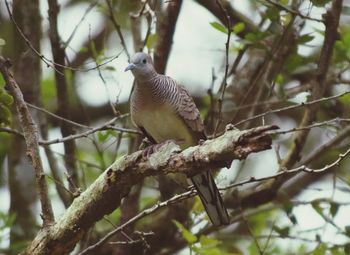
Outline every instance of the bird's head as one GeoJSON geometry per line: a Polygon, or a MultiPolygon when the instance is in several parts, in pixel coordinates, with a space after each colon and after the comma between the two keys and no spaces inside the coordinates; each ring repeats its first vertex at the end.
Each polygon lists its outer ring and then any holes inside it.
{"type": "Polygon", "coordinates": [[[153,63],[151,56],[147,54],[142,52],[138,52],[132,56],[130,60],[130,64],[126,67],[125,71],[127,71],[131,70],[133,74],[136,79],[142,78],[143,79],[147,79],[151,78],[155,75],[157,74],[154,68],[153,63]]]}

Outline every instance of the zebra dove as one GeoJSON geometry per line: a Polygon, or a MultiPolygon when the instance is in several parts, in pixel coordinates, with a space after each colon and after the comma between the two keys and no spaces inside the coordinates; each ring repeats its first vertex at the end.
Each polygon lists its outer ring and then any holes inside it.
{"type": "MultiPolygon", "coordinates": [[[[192,98],[187,90],[175,80],[170,77],[156,73],[152,59],[148,54],[139,52],[134,55],[131,59],[130,64],[126,67],[125,71],[131,70],[135,80],[135,85],[131,97],[130,106],[131,118],[135,125],[154,143],[161,143],[169,140],[173,140],[179,145],[181,149],[196,145],[200,139],[205,139],[204,126],[197,108],[192,98]]],[[[195,187],[207,213],[213,225],[217,226],[229,224],[229,217],[213,178],[209,170],[190,177],[190,178],[195,187]]]]}

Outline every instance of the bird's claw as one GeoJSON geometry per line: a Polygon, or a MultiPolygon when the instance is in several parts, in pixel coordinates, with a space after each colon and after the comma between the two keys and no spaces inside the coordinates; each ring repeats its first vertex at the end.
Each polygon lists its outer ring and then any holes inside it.
{"type": "Polygon", "coordinates": [[[171,139],[167,140],[161,143],[157,144],[152,144],[145,148],[142,152],[142,157],[146,158],[150,156],[158,150],[164,145],[172,142],[175,143],[175,140],[171,139]]]}

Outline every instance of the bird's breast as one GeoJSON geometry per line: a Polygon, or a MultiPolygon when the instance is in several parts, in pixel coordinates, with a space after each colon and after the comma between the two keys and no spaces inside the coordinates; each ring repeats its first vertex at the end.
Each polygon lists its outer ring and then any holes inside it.
{"type": "Polygon", "coordinates": [[[132,110],[132,118],[136,125],[143,127],[148,134],[158,143],[168,140],[173,139],[177,142],[182,149],[192,146],[196,144],[195,138],[189,128],[182,119],[176,112],[173,106],[165,103],[161,103],[157,104],[152,104],[142,105],[136,109],[132,110]]]}

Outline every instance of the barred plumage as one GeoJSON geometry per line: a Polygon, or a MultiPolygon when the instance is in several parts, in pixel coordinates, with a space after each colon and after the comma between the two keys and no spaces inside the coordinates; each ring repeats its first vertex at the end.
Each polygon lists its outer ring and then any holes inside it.
{"type": "MultiPolygon", "coordinates": [[[[160,143],[170,139],[175,140],[182,149],[196,145],[200,139],[205,139],[204,126],[197,108],[192,98],[186,89],[175,80],[168,76],[157,74],[153,66],[152,60],[150,56],[144,53],[136,53],[133,57],[130,64],[125,70],[131,70],[135,78],[135,86],[131,97],[130,106],[132,121],[155,142],[160,143]]],[[[211,173],[208,171],[191,177],[192,182],[196,188],[209,217],[213,224],[217,226],[225,224],[229,224],[229,217],[222,200],[211,173]]]]}

